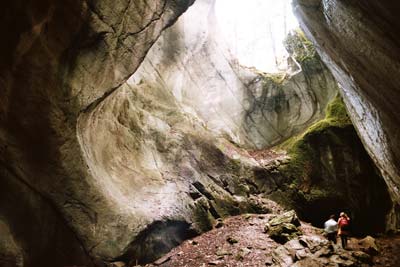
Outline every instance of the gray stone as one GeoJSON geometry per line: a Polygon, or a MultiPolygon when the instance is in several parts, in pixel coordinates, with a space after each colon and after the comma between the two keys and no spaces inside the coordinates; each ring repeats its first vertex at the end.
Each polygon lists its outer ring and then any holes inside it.
{"type": "MultiPolygon", "coordinates": [[[[294,9],[299,17],[301,26],[307,35],[315,44],[323,60],[332,71],[341,86],[341,91],[352,119],[370,155],[383,174],[393,198],[398,202],[400,201],[400,138],[392,138],[398,135],[399,115],[398,117],[400,97],[398,93],[398,87],[400,83],[400,64],[398,58],[393,56],[400,53],[400,48],[397,44],[397,37],[399,33],[398,6],[394,1],[381,1],[367,0],[354,5],[338,0],[327,1],[312,1],[312,5],[308,5],[308,1],[293,1],[294,9]]],[[[394,211],[388,223],[388,227],[394,229],[399,216],[394,211]]]]}
{"type": "Polygon", "coordinates": [[[287,223],[292,224],[296,226],[300,226],[300,222],[294,210],[292,210],[276,216],[268,221],[268,224],[271,226],[275,226],[283,223],[287,223]]]}
{"type": "MultiPolygon", "coordinates": [[[[129,83],[136,86],[147,84],[153,87],[162,87],[175,96],[177,100],[185,109],[196,115],[208,128],[221,135],[226,136],[234,142],[245,147],[259,149],[272,146],[302,131],[312,123],[323,117],[326,105],[335,95],[338,89],[336,81],[320,60],[316,60],[311,66],[303,71],[298,67],[303,63],[293,64],[292,68],[278,78],[273,75],[265,75],[253,69],[243,67],[237,64],[225,45],[218,27],[218,21],[214,14],[212,0],[198,0],[179,20],[175,25],[163,33],[162,37],[156,42],[135,74],[130,78],[129,83]]],[[[275,165],[281,165],[278,160],[275,165]]]]}
{"type": "Polygon", "coordinates": [[[370,236],[367,236],[359,241],[358,243],[363,251],[364,251],[371,255],[376,255],[379,253],[379,249],[378,246],[377,246],[374,238],[370,236]]]}
{"type": "Polygon", "coordinates": [[[272,254],[273,262],[278,265],[284,267],[288,267],[293,265],[294,259],[290,252],[283,246],[279,246],[274,250],[272,254]]]}
{"type": "Polygon", "coordinates": [[[94,258],[109,261],[122,255],[137,234],[150,222],[129,206],[126,199],[112,195],[113,185],[106,190],[106,183],[90,169],[91,163],[86,161],[84,154],[85,145],[80,142],[77,132],[78,116],[93,108],[129,78],[142,61],[148,50],[165,28],[173,23],[193,1],[187,0],[158,1],[124,0],[117,1],[101,0],[97,1],[77,1],[66,4],[58,1],[44,1],[33,7],[20,1],[4,3],[2,9],[11,16],[1,16],[2,33],[7,37],[0,50],[1,65],[0,116],[0,150],[1,172],[2,204],[14,199],[8,196],[19,196],[13,211],[1,204],[0,213],[13,228],[23,229],[22,221],[27,224],[18,239],[19,245],[26,248],[24,263],[36,262],[38,266],[54,266],[91,265],[87,252],[94,258]],[[26,195],[19,194],[21,190],[16,187],[6,195],[2,192],[11,183],[20,183],[26,195]],[[141,221],[132,225],[131,221],[139,217],[141,221]],[[38,242],[32,244],[34,237],[38,242]]]}

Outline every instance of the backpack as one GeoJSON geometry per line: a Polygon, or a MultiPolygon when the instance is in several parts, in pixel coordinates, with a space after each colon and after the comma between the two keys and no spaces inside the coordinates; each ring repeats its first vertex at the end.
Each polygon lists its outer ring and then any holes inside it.
{"type": "Polygon", "coordinates": [[[349,224],[350,224],[348,219],[346,218],[341,218],[340,221],[340,226],[342,230],[349,230],[349,224]]]}

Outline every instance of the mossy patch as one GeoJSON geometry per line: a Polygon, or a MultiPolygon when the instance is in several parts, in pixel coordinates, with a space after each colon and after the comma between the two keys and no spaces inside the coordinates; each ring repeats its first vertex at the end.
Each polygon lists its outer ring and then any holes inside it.
{"type": "Polygon", "coordinates": [[[327,106],[325,118],[313,124],[303,133],[289,139],[278,147],[287,151],[291,158],[290,162],[281,169],[282,174],[292,180],[291,188],[299,188],[305,191],[309,191],[311,182],[310,177],[312,170],[313,162],[315,162],[317,156],[310,140],[313,136],[318,135],[325,134],[329,135],[329,139],[339,143],[342,141],[333,134],[330,133],[329,129],[334,128],[343,128],[351,125],[351,122],[349,118],[343,101],[339,95],[327,106]]]}
{"type": "Polygon", "coordinates": [[[197,227],[196,227],[200,232],[204,232],[208,231],[212,229],[212,226],[215,220],[209,210],[207,201],[204,199],[199,199],[195,205],[193,209],[193,215],[194,221],[197,227]]]}
{"type": "Polygon", "coordinates": [[[312,63],[316,61],[320,61],[320,59],[313,44],[308,40],[303,32],[299,28],[290,32],[285,39],[284,44],[288,52],[295,58],[298,63],[303,64],[312,63]]]}

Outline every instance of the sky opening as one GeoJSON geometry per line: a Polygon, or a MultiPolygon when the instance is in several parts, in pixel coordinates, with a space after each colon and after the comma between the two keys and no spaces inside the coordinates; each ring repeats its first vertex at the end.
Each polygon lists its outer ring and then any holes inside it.
{"type": "Polygon", "coordinates": [[[265,72],[274,73],[280,72],[286,70],[287,66],[286,62],[287,54],[283,44],[283,41],[289,31],[298,27],[298,23],[292,11],[291,0],[216,0],[216,14],[220,31],[229,47],[232,54],[237,58],[239,63],[244,66],[253,67],[265,72]]]}

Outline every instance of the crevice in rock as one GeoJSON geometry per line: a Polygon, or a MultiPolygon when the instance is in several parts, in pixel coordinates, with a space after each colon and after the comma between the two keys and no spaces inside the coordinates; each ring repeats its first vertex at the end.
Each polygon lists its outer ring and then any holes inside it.
{"type": "Polygon", "coordinates": [[[214,199],[213,195],[209,192],[208,191],[202,183],[198,181],[195,182],[191,184],[203,195],[208,199],[210,200],[214,200],[214,199]]]}
{"type": "Polygon", "coordinates": [[[123,261],[127,263],[136,264],[136,263],[143,264],[149,263],[162,256],[173,248],[180,244],[185,240],[197,235],[197,232],[191,229],[191,225],[184,221],[175,221],[168,220],[164,221],[157,221],[148,225],[146,229],[141,232],[123,255],[115,260],[118,261],[123,261]]]}

